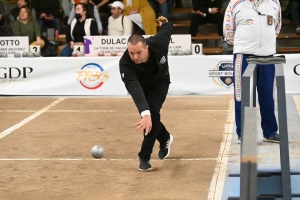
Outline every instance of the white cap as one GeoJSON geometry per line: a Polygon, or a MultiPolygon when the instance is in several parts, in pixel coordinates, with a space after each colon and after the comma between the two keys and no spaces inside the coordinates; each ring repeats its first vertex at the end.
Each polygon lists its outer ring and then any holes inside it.
{"type": "Polygon", "coordinates": [[[109,4],[109,7],[118,7],[122,9],[123,10],[124,10],[124,6],[122,2],[119,1],[115,1],[111,4],[109,4]]]}

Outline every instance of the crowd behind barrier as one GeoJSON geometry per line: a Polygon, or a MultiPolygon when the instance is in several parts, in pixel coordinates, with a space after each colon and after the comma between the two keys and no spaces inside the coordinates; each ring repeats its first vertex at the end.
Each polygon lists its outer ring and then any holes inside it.
{"type": "MultiPolygon", "coordinates": [[[[205,15],[213,15],[213,13],[218,13],[223,15],[229,1],[223,0],[221,6],[215,1],[188,0],[184,1],[176,0],[156,1],[158,2],[164,2],[158,6],[150,0],[143,0],[142,2],[146,1],[147,5],[151,5],[153,9],[149,6],[147,10],[151,9],[156,15],[156,17],[166,12],[163,4],[167,4],[167,8],[168,12],[167,17],[174,25],[174,34],[192,34],[192,42],[198,43],[202,43],[204,48],[204,53],[209,54],[232,54],[232,47],[223,41],[223,37],[219,29],[220,25],[219,20],[206,21],[209,19],[205,15]],[[198,27],[199,23],[204,25],[198,27]],[[196,35],[194,33],[197,28],[196,35]]],[[[111,17],[111,8],[109,5],[115,0],[96,0],[92,1],[82,0],[53,0],[49,1],[37,0],[2,0],[0,3],[0,36],[13,35],[13,23],[17,20],[19,11],[22,6],[26,6],[30,7],[33,15],[39,23],[39,25],[43,24],[43,27],[40,27],[42,38],[47,41],[47,28],[54,29],[54,34],[52,41],[56,42],[58,46],[66,45],[66,34],[68,30],[68,26],[67,19],[72,18],[70,15],[75,3],[85,2],[96,6],[96,15],[100,16],[102,27],[102,34],[107,34],[108,24],[108,18],[111,17]],[[59,19],[59,23],[55,22],[59,19]]],[[[280,35],[277,38],[277,53],[300,53],[300,48],[296,43],[300,38],[299,26],[300,21],[297,17],[300,11],[299,0],[279,0],[282,7],[283,24],[280,35]]],[[[123,0],[123,4],[126,11],[127,1],[123,0]]],[[[141,27],[136,25],[137,29],[141,27]]],[[[49,33],[53,33],[50,29],[49,33]]],[[[134,2],[134,0],[128,2],[134,2]]],[[[58,55],[60,55],[58,50],[58,55]]],[[[63,47],[58,48],[62,49],[63,47]]]]}

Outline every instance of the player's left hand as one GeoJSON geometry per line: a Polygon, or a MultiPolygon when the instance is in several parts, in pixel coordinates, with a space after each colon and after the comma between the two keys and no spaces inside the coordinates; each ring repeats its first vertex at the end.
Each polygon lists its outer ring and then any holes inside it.
{"type": "Polygon", "coordinates": [[[144,132],[145,130],[145,135],[147,136],[149,132],[150,132],[152,128],[152,124],[151,115],[146,115],[137,123],[133,125],[136,126],[138,131],[140,132],[144,132]]]}

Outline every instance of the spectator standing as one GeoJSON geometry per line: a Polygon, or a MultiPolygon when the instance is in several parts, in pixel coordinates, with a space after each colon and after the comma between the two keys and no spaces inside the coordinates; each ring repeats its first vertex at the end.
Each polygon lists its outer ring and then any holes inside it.
{"type": "MultiPolygon", "coordinates": [[[[279,0],[266,1],[252,0],[247,0],[243,1],[237,0],[231,0],[227,7],[223,26],[225,39],[229,44],[233,45],[234,87],[235,110],[236,132],[238,136],[238,143],[241,143],[241,128],[241,100],[242,76],[248,65],[247,59],[250,56],[257,56],[272,57],[276,52],[276,40],[281,28],[281,8],[279,0]]],[[[257,84],[258,100],[260,107],[262,132],[264,137],[263,142],[279,143],[278,127],[274,111],[275,111],[274,94],[275,64],[261,65],[258,64],[256,69],[257,73],[257,84]]]]}
{"type": "Polygon", "coordinates": [[[61,4],[63,11],[63,21],[65,25],[68,25],[68,21],[70,14],[71,11],[74,4],[74,1],[70,0],[62,0],[61,3],[61,4]]]}

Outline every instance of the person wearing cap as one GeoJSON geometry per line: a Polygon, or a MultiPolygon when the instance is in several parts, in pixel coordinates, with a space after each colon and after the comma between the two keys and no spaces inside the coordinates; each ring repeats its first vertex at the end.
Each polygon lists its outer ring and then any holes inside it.
{"type": "Polygon", "coordinates": [[[116,36],[125,35],[131,35],[132,33],[132,22],[128,16],[123,15],[124,6],[122,2],[118,1],[114,1],[111,5],[110,3],[109,6],[111,9],[111,15],[108,20],[108,35],[118,35],[116,36]]]}

